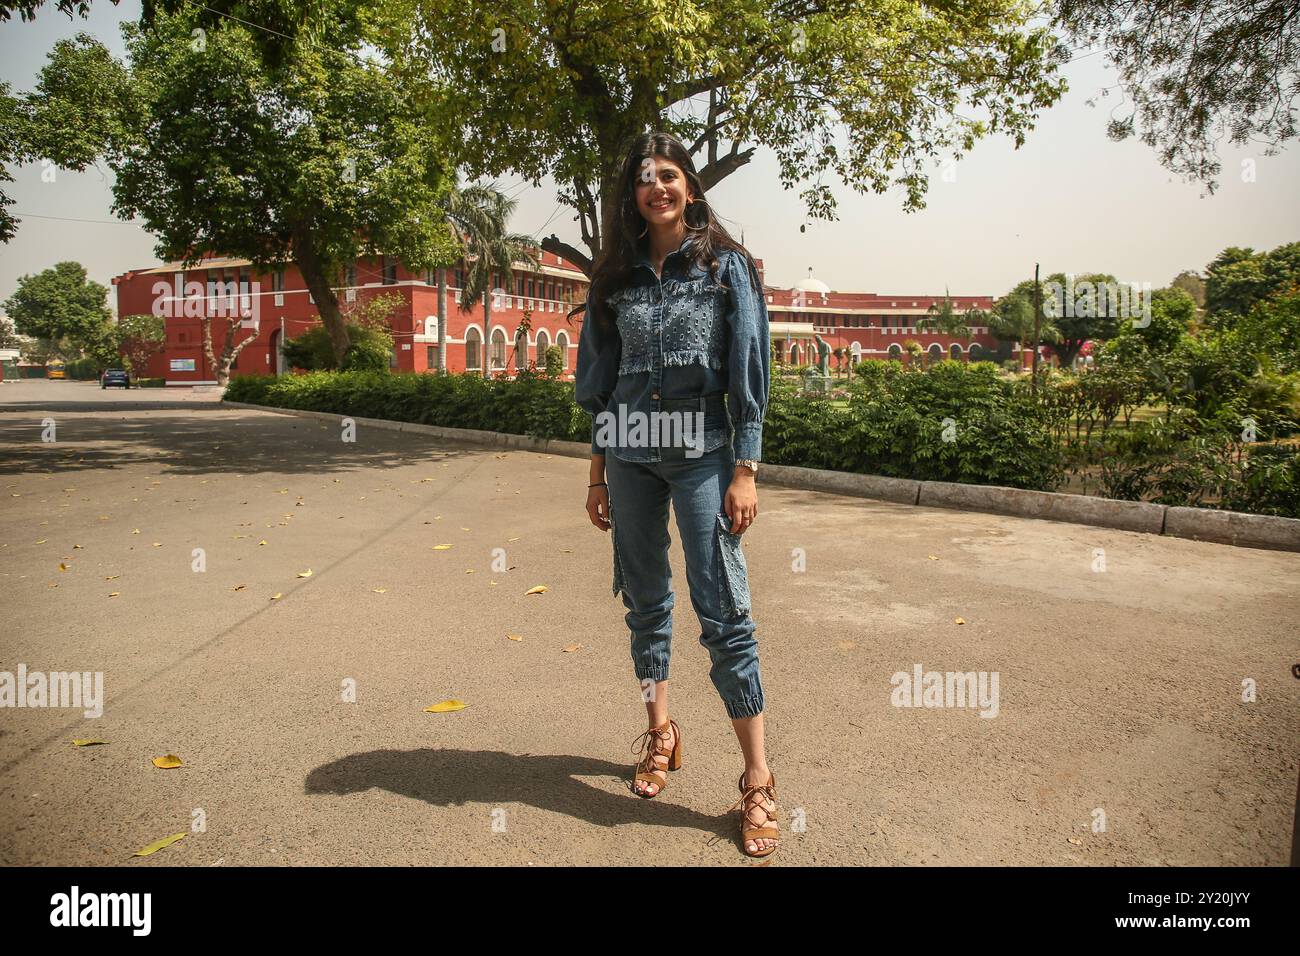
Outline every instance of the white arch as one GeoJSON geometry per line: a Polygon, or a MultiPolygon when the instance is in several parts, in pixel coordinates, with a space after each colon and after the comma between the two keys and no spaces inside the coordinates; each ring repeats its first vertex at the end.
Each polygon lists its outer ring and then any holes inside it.
{"type": "Polygon", "coordinates": [[[466,370],[482,370],[483,355],[482,354],[483,338],[481,330],[475,325],[471,325],[466,328],[463,339],[465,351],[466,370]],[[475,354],[471,356],[471,347],[475,354]],[[475,359],[472,363],[471,357],[475,359]]]}
{"type": "Polygon", "coordinates": [[[960,357],[964,351],[960,343],[953,343],[949,345],[948,353],[949,357],[955,359],[960,359],[960,357]]]}
{"type": "Polygon", "coordinates": [[[546,351],[549,346],[549,337],[546,329],[539,329],[536,334],[536,362],[539,367],[544,367],[545,363],[545,355],[546,351]]]}
{"type": "Polygon", "coordinates": [[[488,354],[489,370],[496,369],[506,369],[506,351],[507,339],[503,328],[498,325],[493,327],[488,354]]]}
{"type": "Polygon", "coordinates": [[[424,335],[436,338],[438,334],[438,323],[436,314],[425,317],[424,324],[424,335]]]}
{"type": "Polygon", "coordinates": [[[903,353],[901,346],[897,343],[893,343],[889,346],[887,354],[891,359],[896,358],[901,359],[903,353]]]}
{"type": "Polygon", "coordinates": [[[559,345],[562,351],[562,371],[569,369],[569,339],[566,331],[562,330],[557,333],[556,344],[559,345]]]}

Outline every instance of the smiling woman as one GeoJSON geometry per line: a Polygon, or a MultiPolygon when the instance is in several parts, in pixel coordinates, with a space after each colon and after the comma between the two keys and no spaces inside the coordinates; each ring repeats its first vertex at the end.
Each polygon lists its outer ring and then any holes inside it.
{"type": "Polygon", "coordinates": [[[631,637],[631,655],[649,720],[631,785],[636,794],[650,799],[663,791],[668,772],[681,766],[681,733],[668,714],[667,695],[673,607],[667,521],[670,501],[683,543],[690,595],[712,663],[710,675],[740,742],[746,765],[740,780],[741,838],[745,854],[764,857],[774,851],[778,838],[775,781],[764,756],[764,705],[747,571],[740,540],[759,512],[755,482],[770,384],[769,322],[761,283],[750,255],[715,219],[686,148],[672,135],[656,133],[638,137],[621,164],[618,223],[594,269],[579,342],[574,398],[593,418],[591,473],[586,506],[590,522],[612,534],[614,592],[621,593],[631,637]],[[667,435],[610,427],[611,421],[650,420],[680,412],[697,415],[704,431],[687,451],[683,431],[667,435]]]}

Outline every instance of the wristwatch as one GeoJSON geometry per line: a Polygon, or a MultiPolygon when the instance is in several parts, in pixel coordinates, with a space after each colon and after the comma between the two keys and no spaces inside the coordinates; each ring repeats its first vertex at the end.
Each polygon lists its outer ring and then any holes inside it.
{"type": "Polygon", "coordinates": [[[757,474],[759,463],[757,460],[743,459],[737,459],[735,464],[739,466],[746,466],[752,469],[757,474]]]}

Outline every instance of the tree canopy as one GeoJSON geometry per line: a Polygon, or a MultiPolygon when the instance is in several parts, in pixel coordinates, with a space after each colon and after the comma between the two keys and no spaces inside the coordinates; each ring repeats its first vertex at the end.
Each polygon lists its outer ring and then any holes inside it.
{"type": "Polygon", "coordinates": [[[1295,0],[1057,0],[1057,19],[1075,40],[1102,44],[1116,68],[1132,109],[1110,121],[1110,137],[1121,140],[1135,134],[1155,149],[1165,167],[1188,178],[1202,180],[1213,192],[1221,167],[1217,148],[1224,137],[1237,146],[1263,141],[1269,154],[1297,135],[1295,103],[1300,93],[1300,21],[1295,0]]]}
{"type": "Polygon", "coordinates": [[[776,152],[786,189],[805,181],[801,194],[812,218],[835,218],[832,173],[857,191],[901,189],[906,209],[923,206],[930,163],[969,151],[980,137],[1002,131],[1020,145],[1040,111],[1060,98],[1065,83],[1055,73],[1067,54],[1045,27],[1031,25],[1032,8],[1015,0],[978,0],[957,4],[901,4],[886,0],[844,0],[796,5],[768,0],[617,0],[548,3],[396,0],[383,7],[382,45],[396,73],[440,104],[431,114],[456,148],[454,160],[471,177],[511,172],[537,182],[548,173],[559,183],[559,201],[574,211],[587,252],[549,237],[542,245],[583,265],[600,251],[623,149],[632,137],[656,128],[675,134],[690,147],[706,189],[744,168],[760,144],[776,152]]]}

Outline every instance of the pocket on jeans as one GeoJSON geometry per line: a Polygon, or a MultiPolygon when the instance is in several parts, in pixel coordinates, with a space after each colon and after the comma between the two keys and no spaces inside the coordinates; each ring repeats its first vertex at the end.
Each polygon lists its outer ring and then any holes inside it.
{"type": "Polygon", "coordinates": [[[609,508],[610,534],[613,550],[613,567],[612,592],[616,595],[625,588],[625,580],[619,555],[612,499],[609,508]]]}
{"type": "Polygon", "coordinates": [[[750,609],[750,598],[747,581],[747,571],[741,546],[741,535],[730,532],[731,520],[725,513],[718,513],[715,531],[718,549],[718,566],[719,594],[722,610],[731,618],[747,613],[750,609]]]}

